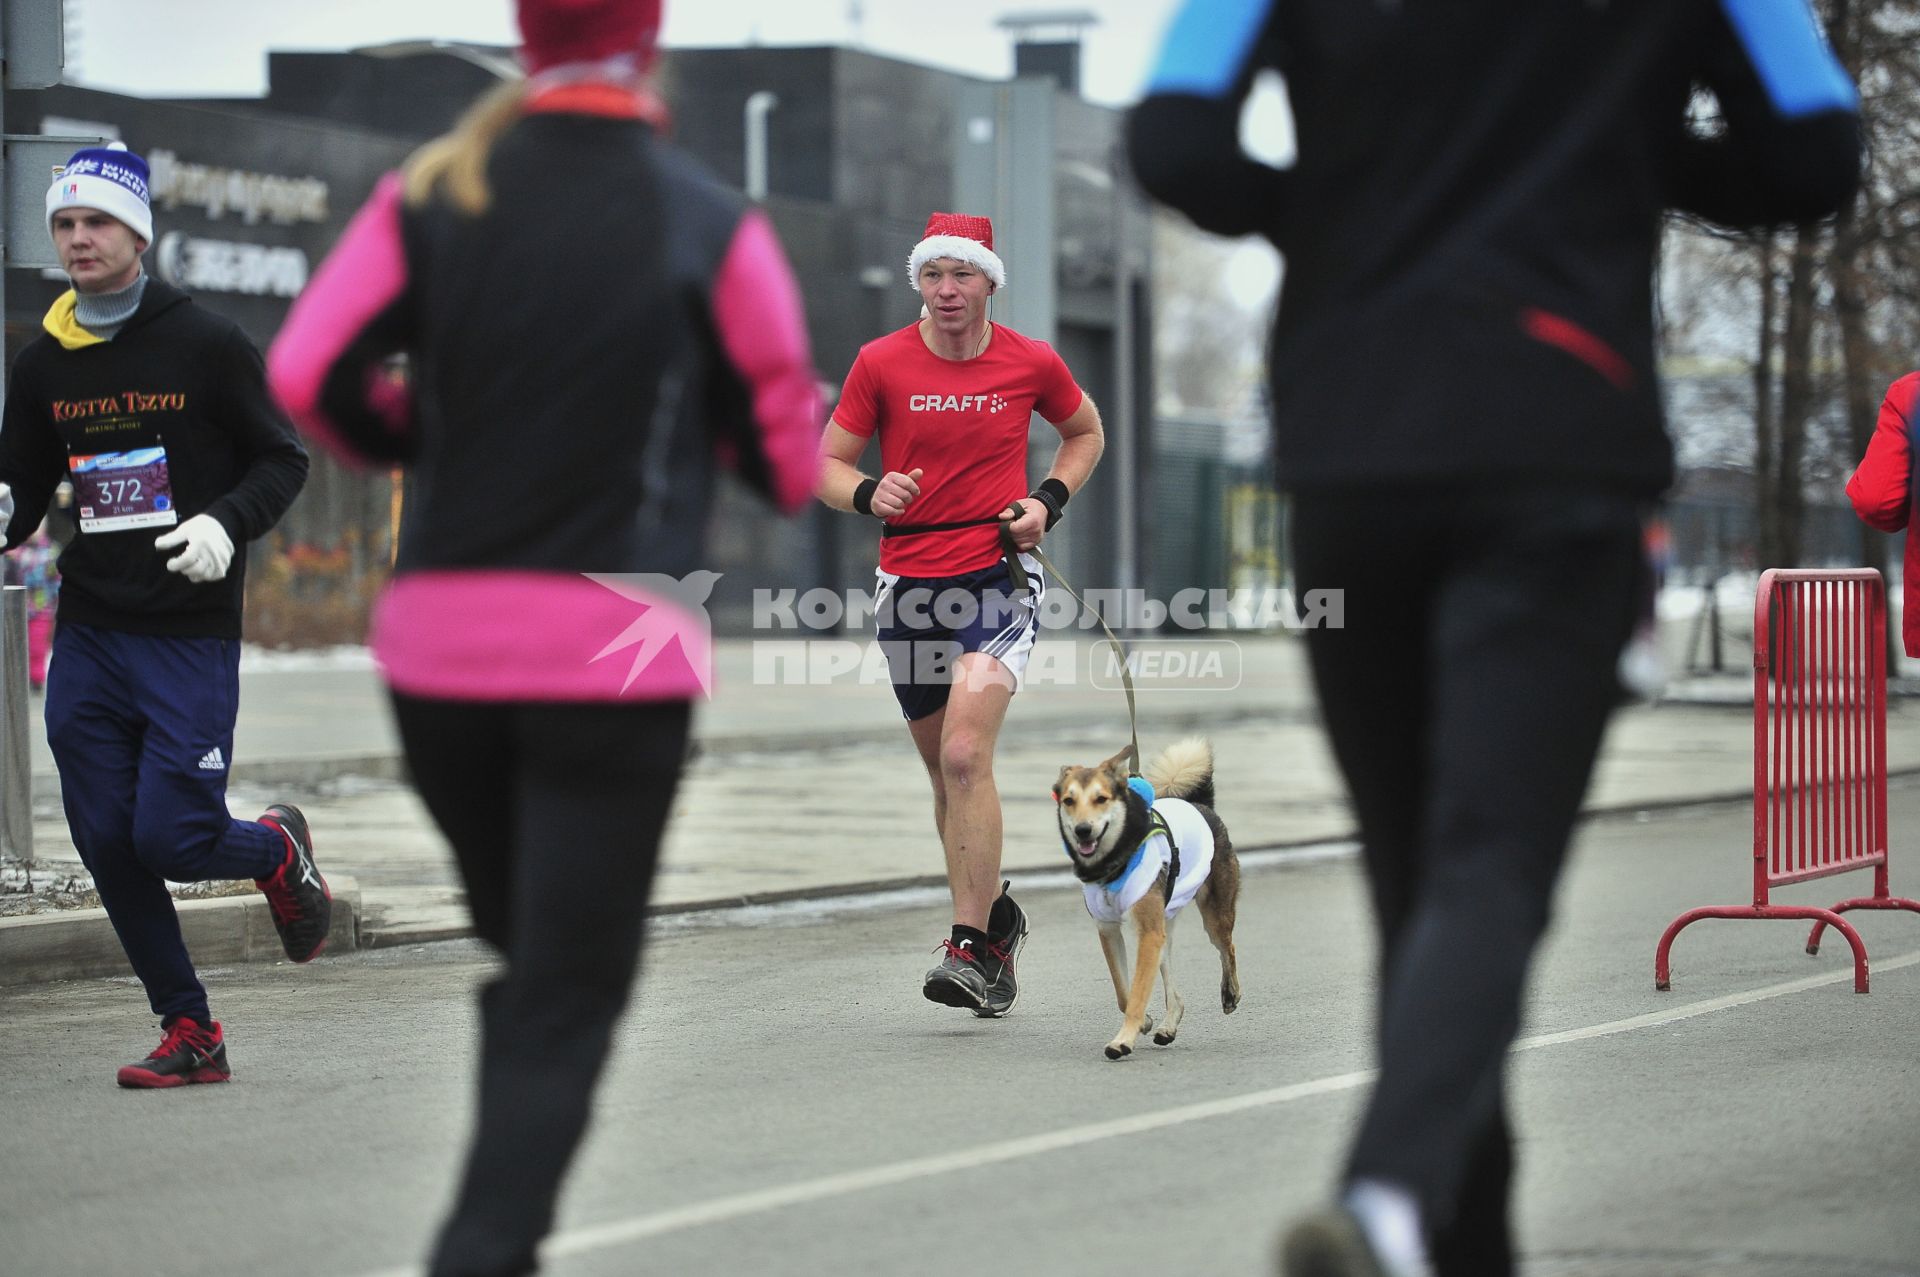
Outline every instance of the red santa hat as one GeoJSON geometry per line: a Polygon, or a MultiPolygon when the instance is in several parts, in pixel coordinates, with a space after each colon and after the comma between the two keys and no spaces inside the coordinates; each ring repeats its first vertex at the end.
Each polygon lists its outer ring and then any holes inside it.
{"type": "Polygon", "coordinates": [[[517,0],[517,17],[523,40],[522,60],[529,75],[563,64],[597,62],[630,55],[643,71],[655,60],[663,0],[517,0]]]}
{"type": "Polygon", "coordinates": [[[986,217],[935,211],[929,218],[922,239],[912,251],[908,263],[910,285],[917,289],[921,268],[930,260],[950,258],[966,262],[980,269],[998,288],[1006,286],[1006,273],[1003,263],[993,250],[992,222],[986,217]]]}

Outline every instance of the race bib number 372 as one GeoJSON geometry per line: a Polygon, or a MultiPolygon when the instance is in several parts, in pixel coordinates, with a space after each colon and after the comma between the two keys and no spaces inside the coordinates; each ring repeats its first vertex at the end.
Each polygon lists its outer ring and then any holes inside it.
{"type": "Polygon", "coordinates": [[[71,457],[70,462],[81,531],[89,533],[149,526],[170,526],[179,522],[171,493],[166,451],[163,446],[71,457]]]}

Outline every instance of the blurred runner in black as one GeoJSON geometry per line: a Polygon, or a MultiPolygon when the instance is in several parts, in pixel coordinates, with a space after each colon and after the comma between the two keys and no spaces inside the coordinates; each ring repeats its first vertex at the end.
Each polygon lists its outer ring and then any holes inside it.
{"type": "Polygon", "coordinates": [[[1129,152],[1145,189],[1210,232],[1265,235],[1286,258],[1270,366],[1280,485],[1292,495],[1296,588],[1345,590],[1345,629],[1308,635],[1324,717],[1356,809],[1382,942],[1379,1075],[1334,1207],[1298,1223],[1283,1247],[1287,1273],[1499,1277],[1514,1270],[1505,1208],[1514,1161],[1503,1099],[1503,1062],[1518,1025],[1525,979],[1616,689],[1615,662],[1631,627],[1642,564],[1639,516],[1671,479],[1652,341],[1652,269],[1666,207],[1741,227],[1820,218],[1844,206],[1859,179],[1857,99],[1802,0],[1188,0],[1172,27],[1147,96],[1128,121],[1129,152]],[[1283,172],[1252,162],[1237,146],[1240,113],[1257,73],[1284,75],[1299,159],[1283,172]],[[1689,122],[1700,88],[1718,104],[1707,124],[1689,122]]]}

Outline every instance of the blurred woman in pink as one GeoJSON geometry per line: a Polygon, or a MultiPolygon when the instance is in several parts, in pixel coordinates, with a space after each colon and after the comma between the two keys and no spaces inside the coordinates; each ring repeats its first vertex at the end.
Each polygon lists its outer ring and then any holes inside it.
{"type": "Polygon", "coordinates": [[[351,458],[413,471],[394,573],[371,626],[414,784],[458,858],[477,934],[502,954],[503,970],[480,991],[481,1056],[476,1128],[460,1188],[431,1260],[434,1277],[488,1277],[532,1271],[638,962],[647,898],[688,739],[690,711],[710,672],[705,541],[717,471],[728,466],[784,511],[799,510],[813,489],[822,411],[797,288],[767,217],[659,137],[665,110],[650,84],[660,0],[519,0],[527,76],[485,96],[456,128],[381,180],[293,310],[269,356],[270,383],[310,438],[351,458]],[[404,351],[413,373],[403,386],[383,374],[387,358],[404,351]],[[668,640],[642,661],[641,626],[668,640]]]}
{"type": "Polygon", "coordinates": [[[27,637],[29,682],[33,691],[44,691],[51,650],[59,587],[58,556],[73,534],[70,485],[62,484],[56,491],[55,502],[38,531],[5,558],[4,584],[21,586],[27,590],[27,637]]]}

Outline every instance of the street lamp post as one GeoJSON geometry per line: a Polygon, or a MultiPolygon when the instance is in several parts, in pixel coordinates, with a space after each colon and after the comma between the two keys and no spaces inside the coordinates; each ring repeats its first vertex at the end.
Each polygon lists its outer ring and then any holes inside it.
{"type": "Polygon", "coordinates": [[[770,90],[759,90],[749,96],[744,106],[745,146],[745,194],[754,202],[764,202],[768,194],[768,115],[779,103],[779,96],[770,90]]]}

